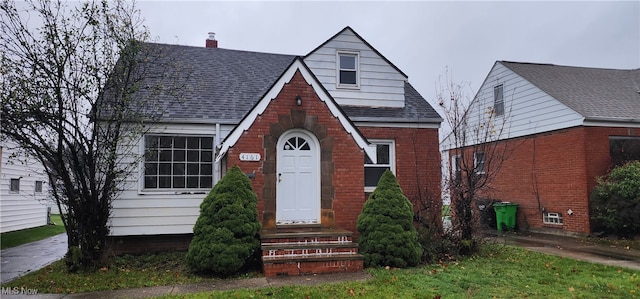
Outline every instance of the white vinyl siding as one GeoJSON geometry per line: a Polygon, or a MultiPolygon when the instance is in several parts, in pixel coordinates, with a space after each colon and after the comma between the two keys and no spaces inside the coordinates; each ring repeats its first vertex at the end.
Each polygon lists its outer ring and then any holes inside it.
{"type": "MultiPolygon", "coordinates": [[[[110,218],[111,236],[136,235],[179,234],[192,233],[194,225],[199,215],[199,205],[211,189],[197,189],[145,190],[143,185],[144,171],[142,160],[138,170],[138,175],[132,175],[124,185],[123,190],[113,202],[112,214],[110,218]]],[[[224,139],[233,127],[232,125],[220,125],[220,136],[216,135],[216,124],[157,124],[146,135],[185,136],[208,136],[213,137],[215,149],[219,144],[220,140],[224,139]]],[[[138,155],[144,154],[144,142],[142,138],[129,151],[138,155]]],[[[219,165],[214,163],[213,176],[213,186],[220,179],[219,165]]]]}
{"type": "Polygon", "coordinates": [[[408,79],[364,43],[351,30],[347,30],[326,43],[323,47],[318,49],[306,57],[304,61],[325,88],[334,98],[339,105],[393,107],[404,107],[404,82],[408,79]],[[338,73],[338,53],[358,53],[358,69],[358,89],[339,88],[338,73]]]}
{"type": "Polygon", "coordinates": [[[16,160],[10,157],[15,153],[15,144],[5,141],[0,144],[2,148],[0,152],[1,159],[0,174],[0,232],[7,232],[47,225],[47,211],[48,179],[44,171],[44,167],[34,158],[25,158],[21,156],[20,160],[16,160]],[[19,190],[11,191],[11,184],[12,178],[15,182],[19,182],[19,190]],[[38,181],[43,182],[42,187],[42,192],[36,192],[35,186],[38,181]]]}
{"type": "MultiPolygon", "coordinates": [[[[468,111],[469,125],[474,126],[481,124],[486,124],[495,102],[494,93],[494,87],[503,85],[503,97],[504,117],[495,118],[494,124],[497,129],[502,126],[502,120],[506,121],[502,135],[495,138],[500,139],[506,139],[577,126],[583,124],[583,117],[509,69],[497,61],[487,76],[468,111]]],[[[467,145],[472,144],[471,140],[468,140],[467,145]]]]}

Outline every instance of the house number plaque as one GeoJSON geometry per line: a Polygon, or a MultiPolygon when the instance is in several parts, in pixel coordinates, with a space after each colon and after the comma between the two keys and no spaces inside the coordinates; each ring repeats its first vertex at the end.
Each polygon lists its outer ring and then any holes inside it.
{"type": "Polygon", "coordinates": [[[240,153],[239,158],[242,161],[260,161],[261,159],[261,155],[258,153],[240,153]]]}

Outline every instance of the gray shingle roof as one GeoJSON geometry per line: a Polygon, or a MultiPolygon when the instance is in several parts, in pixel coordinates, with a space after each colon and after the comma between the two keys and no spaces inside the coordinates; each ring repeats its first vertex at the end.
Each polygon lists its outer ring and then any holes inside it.
{"type": "Polygon", "coordinates": [[[524,63],[499,61],[505,66],[524,78],[570,108],[579,113],[587,119],[596,120],[616,120],[623,121],[640,120],[640,69],[626,70],[593,68],[524,63]]]}
{"type": "Polygon", "coordinates": [[[441,122],[442,118],[434,109],[413,87],[410,83],[405,82],[405,108],[399,108],[364,107],[348,106],[343,106],[342,108],[346,115],[353,121],[375,121],[408,122],[441,122]]]}
{"type": "MultiPolygon", "coordinates": [[[[258,101],[294,60],[297,56],[235,50],[150,43],[144,43],[145,53],[152,53],[142,67],[146,75],[134,97],[138,107],[146,107],[145,115],[168,122],[199,123],[197,122],[237,124],[258,101]]],[[[354,120],[385,122],[383,121],[440,122],[441,118],[426,100],[409,84],[405,82],[405,94],[406,104],[404,108],[343,107],[346,115],[354,120]]]]}
{"type": "Polygon", "coordinates": [[[155,111],[162,114],[163,119],[173,121],[235,123],[245,115],[293,61],[296,56],[223,49],[147,43],[147,50],[154,53],[145,66],[145,72],[151,74],[164,72],[165,76],[145,76],[140,89],[135,96],[142,101],[152,101],[155,111]],[[156,95],[156,86],[162,86],[162,92],[156,95]]]}

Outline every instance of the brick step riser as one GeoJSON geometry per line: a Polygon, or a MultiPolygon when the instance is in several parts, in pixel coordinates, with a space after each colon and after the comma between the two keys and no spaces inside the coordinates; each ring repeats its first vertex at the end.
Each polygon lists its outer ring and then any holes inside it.
{"type": "Polygon", "coordinates": [[[262,255],[263,257],[267,257],[292,256],[290,257],[299,256],[329,256],[337,254],[357,254],[359,250],[355,247],[343,247],[341,248],[329,248],[307,249],[287,249],[267,250],[263,250],[262,255]]]}
{"type": "Polygon", "coordinates": [[[286,238],[265,238],[261,239],[261,244],[308,244],[339,243],[337,244],[344,243],[350,243],[353,241],[351,236],[333,236],[331,237],[308,237],[286,238]]]}
{"type": "Polygon", "coordinates": [[[308,274],[338,273],[341,272],[354,272],[363,271],[364,266],[364,262],[361,258],[357,260],[322,261],[291,262],[281,263],[264,263],[263,266],[264,275],[267,277],[281,276],[286,275],[292,276],[308,274]]]}

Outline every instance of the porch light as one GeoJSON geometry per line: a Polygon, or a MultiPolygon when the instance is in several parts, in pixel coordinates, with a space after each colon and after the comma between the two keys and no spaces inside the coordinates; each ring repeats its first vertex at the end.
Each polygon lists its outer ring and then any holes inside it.
{"type": "Polygon", "coordinates": [[[302,104],[302,100],[301,96],[298,95],[295,97],[297,106],[301,106],[302,104]]]}

